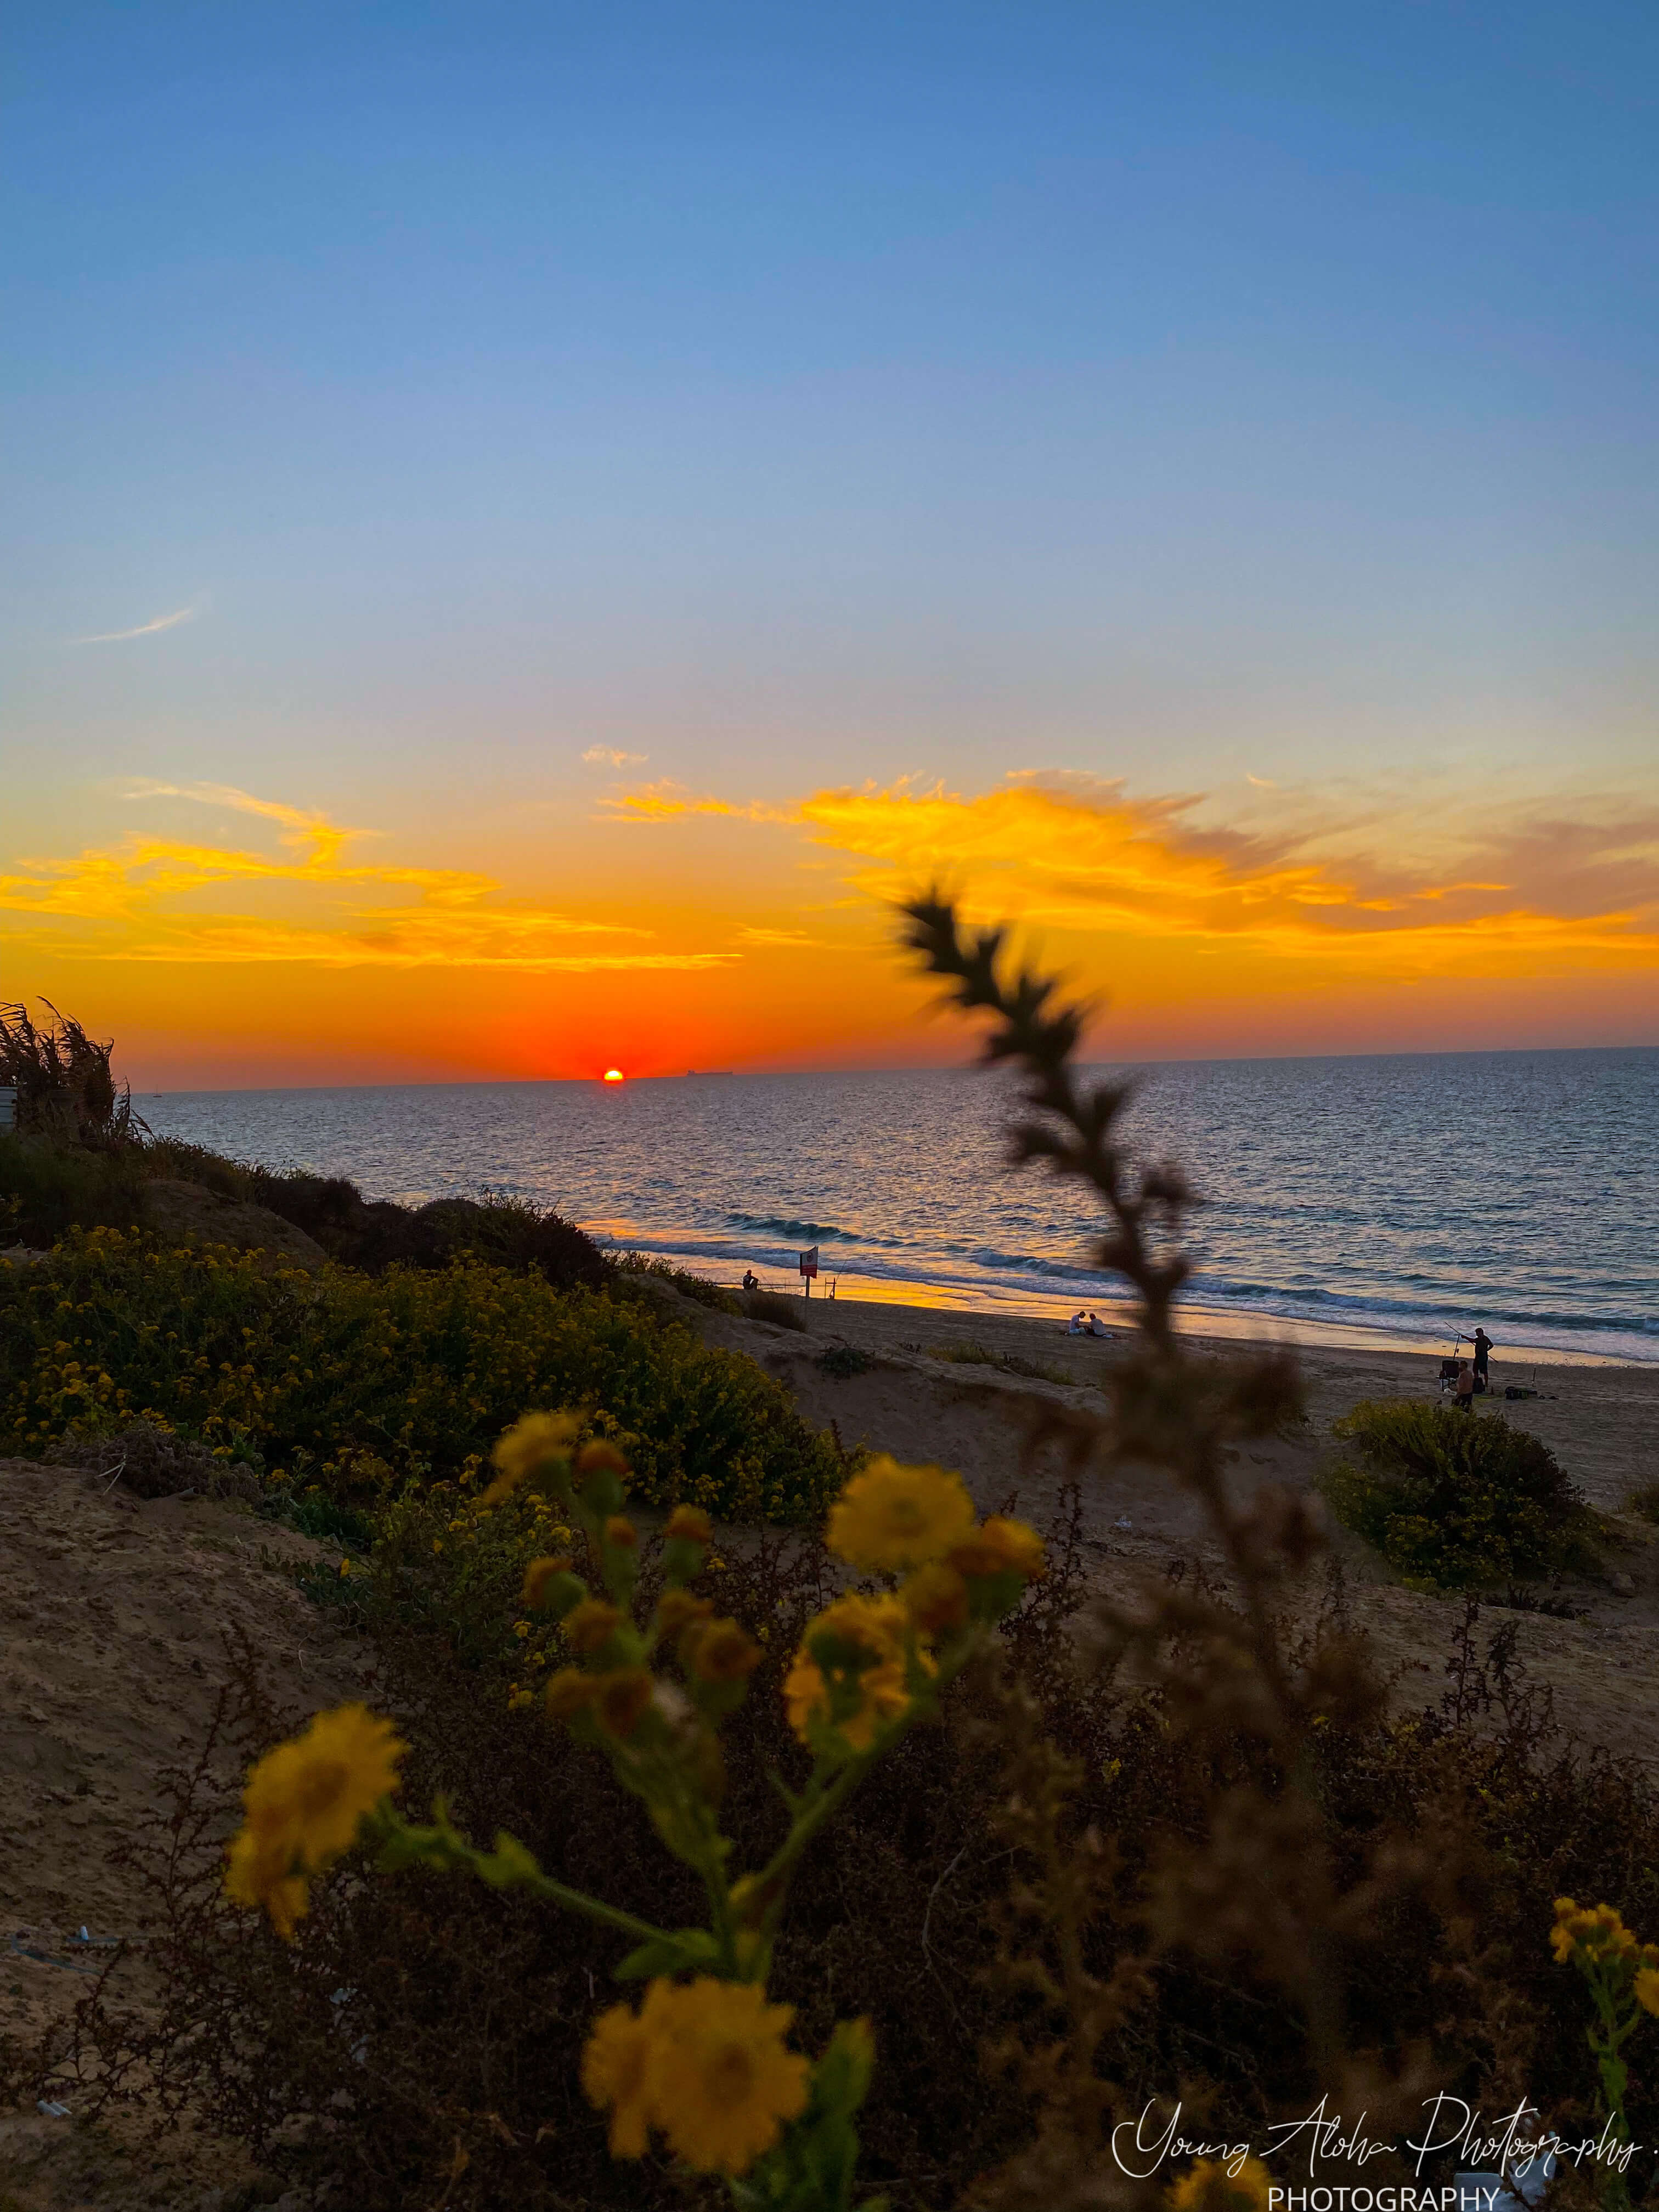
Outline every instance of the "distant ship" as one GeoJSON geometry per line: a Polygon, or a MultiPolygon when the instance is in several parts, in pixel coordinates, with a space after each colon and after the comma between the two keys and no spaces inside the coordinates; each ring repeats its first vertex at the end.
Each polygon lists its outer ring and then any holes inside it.
{"type": "Polygon", "coordinates": [[[735,1071],[728,1070],[702,1070],[690,1069],[685,1072],[688,1078],[708,1077],[732,1078],[735,1076],[735,1071]]]}

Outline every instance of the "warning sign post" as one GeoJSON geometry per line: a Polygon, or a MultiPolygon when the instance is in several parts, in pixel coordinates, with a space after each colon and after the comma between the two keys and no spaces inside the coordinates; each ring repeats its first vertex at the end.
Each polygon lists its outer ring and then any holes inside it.
{"type": "Polygon", "coordinates": [[[818,1273],[818,1248],[815,1246],[799,1254],[799,1271],[805,1282],[805,1296],[810,1300],[811,1281],[818,1273]]]}

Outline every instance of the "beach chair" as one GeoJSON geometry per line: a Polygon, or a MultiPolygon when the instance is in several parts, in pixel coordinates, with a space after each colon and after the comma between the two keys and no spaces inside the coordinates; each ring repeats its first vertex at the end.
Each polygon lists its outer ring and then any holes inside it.
{"type": "Polygon", "coordinates": [[[1438,1393],[1443,1395],[1449,1389],[1455,1391],[1462,1363],[1456,1355],[1442,1358],[1438,1372],[1438,1393]]]}

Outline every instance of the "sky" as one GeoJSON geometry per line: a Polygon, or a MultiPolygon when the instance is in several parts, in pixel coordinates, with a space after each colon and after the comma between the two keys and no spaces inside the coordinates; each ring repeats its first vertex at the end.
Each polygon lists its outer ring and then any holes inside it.
{"type": "Polygon", "coordinates": [[[683,0],[259,8],[60,0],[14,26],[3,88],[6,509],[0,589],[0,997],[51,1000],[106,1035],[138,1089],[920,1064],[965,1052],[895,952],[892,901],[939,881],[1099,1002],[1102,1051],[1146,1058],[1659,1042],[1659,14],[1643,4],[1093,4],[683,0]]]}

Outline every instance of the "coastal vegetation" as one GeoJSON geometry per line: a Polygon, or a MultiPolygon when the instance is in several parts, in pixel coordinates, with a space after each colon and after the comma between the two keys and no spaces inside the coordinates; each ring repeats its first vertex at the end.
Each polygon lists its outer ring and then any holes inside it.
{"type": "Polygon", "coordinates": [[[0,1269],[0,1446],[27,1457],[58,1442],[146,1420],[261,1465],[271,1481],[354,1501],[387,1498],[410,1484],[476,1479],[495,1441],[526,1404],[580,1405],[588,1432],[617,1439],[632,1454],[641,1496],[653,1504],[694,1503],[728,1517],[799,1519],[821,1512],[842,1473],[834,1445],[802,1422],[780,1386],[748,1358],[705,1346],[687,1325],[640,1301],[580,1289],[559,1291],[541,1279],[462,1255],[440,1271],[396,1264],[377,1276],[330,1263],[318,1271],[267,1265],[258,1254],[168,1249],[140,1232],[76,1231],[58,1247],[50,1267],[0,1269]]]}
{"type": "MultiPolygon", "coordinates": [[[[936,902],[908,912],[916,951],[1024,1079],[1013,1157],[1083,1182],[1106,1216],[1097,1254],[1137,1300],[1137,1333],[1102,1375],[1105,1408],[1053,1407],[1075,1472],[1058,1517],[1040,1534],[975,1508],[944,1469],[842,1456],[752,1361],[705,1347],[660,1292],[686,1288],[654,1261],[609,1268],[598,1289],[473,1252],[301,1267],[223,1249],[182,1252],[131,1226],[77,1229],[44,1266],[0,1269],[0,1430],[12,1451],[102,1453],[137,1431],[256,1478],[258,1497],[340,1547],[305,1587],[373,1644],[376,1712],[349,1705],[295,1727],[270,1702],[261,1652],[237,1645],[210,1741],[189,1747],[128,1856],[153,1885],[155,2003],[122,2002],[118,1966],[39,2047],[0,2046],[0,2087],[204,2118],[289,2178],[366,2210],[747,2207],[989,2212],[1221,2212],[1230,2192],[1213,2162],[1115,2161],[1112,2130],[1185,2103],[1210,2141],[1249,2143],[1325,2098],[1381,2136],[1404,2133],[1438,2090],[1501,2113],[1524,2094],[1557,2124],[1651,2142],[1659,2100],[1643,2065],[1659,1978],[1634,1930],[1659,1928],[1659,1796],[1639,1763],[1576,1750],[1524,1679],[1513,1620],[1492,1632],[1473,1601],[1450,1618],[1444,1689],[1395,1695],[1355,1627],[1315,1498],[1267,1483],[1240,1500],[1228,1469],[1298,1415],[1297,1372],[1283,1356],[1195,1357],[1174,1329],[1188,1192],[1173,1167],[1136,1165],[1116,1137],[1123,1092],[1082,1084],[1072,1065],[1083,1017],[936,902]],[[1124,1464],[1155,1468],[1201,1510],[1214,1565],[1182,1558],[1130,1594],[1103,1595],[1085,1558],[1082,1486],[1124,1464]],[[1588,2050],[1569,1968],[1597,2006],[1588,2050]]],[[[1554,1461],[1513,1466],[1503,1423],[1446,1413],[1421,1431],[1376,1407],[1347,1434],[1358,1514],[1384,1488],[1395,1522],[1450,1515],[1442,1548],[1378,1522],[1434,1586],[1540,1571],[1588,1534],[1583,1507],[1554,1461]]],[[[1583,2201],[1623,2203],[1621,2177],[1584,2172],[1583,2201]]],[[[1315,2179],[1352,2179],[1316,2153],[1315,2179]]]]}
{"type": "Polygon", "coordinates": [[[1364,1401],[1335,1424],[1334,1434],[1350,1449],[1324,1477],[1324,1494],[1340,1519],[1376,1547],[1412,1586],[1425,1589],[1485,1587],[1595,1564],[1596,1523],[1583,1498],[1546,1443],[1494,1414],[1470,1415],[1441,1403],[1403,1401],[1364,1401]]]}

